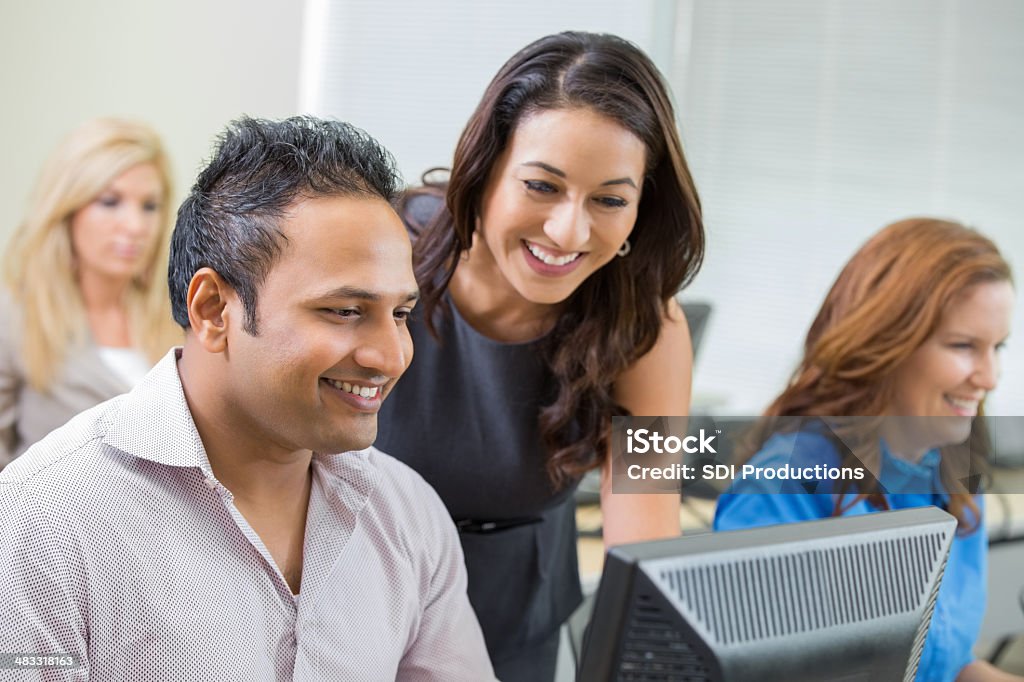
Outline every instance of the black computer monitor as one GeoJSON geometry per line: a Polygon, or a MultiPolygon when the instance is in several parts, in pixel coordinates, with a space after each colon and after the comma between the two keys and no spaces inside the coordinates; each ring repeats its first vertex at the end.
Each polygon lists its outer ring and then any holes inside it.
{"type": "Polygon", "coordinates": [[[937,508],[931,507],[717,533],[615,547],[608,552],[577,675],[580,682],[725,682],[758,680],[872,682],[914,679],[956,525],[955,518],[937,508]]]}

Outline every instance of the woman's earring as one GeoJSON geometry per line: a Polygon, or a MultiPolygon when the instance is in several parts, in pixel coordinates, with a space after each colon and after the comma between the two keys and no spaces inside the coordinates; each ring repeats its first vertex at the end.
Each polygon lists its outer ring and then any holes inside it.
{"type": "Polygon", "coordinates": [[[627,238],[620,249],[616,252],[618,257],[624,257],[628,255],[631,250],[631,246],[630,242],[627,238]]]}

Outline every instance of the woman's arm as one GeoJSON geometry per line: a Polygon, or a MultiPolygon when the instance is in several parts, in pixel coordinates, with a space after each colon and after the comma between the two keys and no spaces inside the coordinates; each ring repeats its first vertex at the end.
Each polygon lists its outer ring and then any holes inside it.
{"type": "MultiPolygon", "coordinates": [[[[651,350],[618,377],[613,392],[616,401],[636,416],[687,416],[690,404],[693,354],[688,326],[679,304],[671,300],[657,340],[651,350]]],[[[679,509],[680,497],[673,494],[629,494],[612,492],[611,457],[609,453],[602,468],[601,501],[605,547],[631,542],[678,536],[680,532],[679,509]]]]}

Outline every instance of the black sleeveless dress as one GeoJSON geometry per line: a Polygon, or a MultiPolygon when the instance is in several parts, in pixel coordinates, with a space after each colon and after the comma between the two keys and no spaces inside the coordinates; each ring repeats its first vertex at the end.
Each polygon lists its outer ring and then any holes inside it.
{"type": "Polygon", "coordinates": [[[538,431],[538,410],[554,398],[555,381],[537,353],[537,343],[511,344],[497,342],[479,334],[449,305],[450,315],[437,314],[441,343],[429,335],[417,309],[409,323],[416,350],[411,365],[382,406],[376,447],[413,467],[436,489],[459,528],[468,571],[470,600],[480,621],[490,654],[496,666],[557,635],[558,628],[582,600],[577,565],[573,486],[554,492],[545,470],[546,455],[538,431]]]}

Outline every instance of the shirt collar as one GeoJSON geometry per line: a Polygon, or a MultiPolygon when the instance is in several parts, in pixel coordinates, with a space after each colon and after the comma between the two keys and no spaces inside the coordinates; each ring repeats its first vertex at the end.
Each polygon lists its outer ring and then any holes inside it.
{"type": "Polygon", "coordinates": [[[177,367],[177,361],[181,356],[181,347],[176,347],[167,353],[132,391],[125,395],[118,408],[107,415],[104,443],[129,455],[168,466],[200,468],[211,478],[212,472],[207,455],[186,402],[177,367]]]}
{"type": "Polygon", "coordinates": [[[942,489],[939,467],[941,455],[938,449],[929,450],[918,461],[914,462],[898,457],[891,452],[886,443],[882,440],[881,444],[882,458],[882,469],[881,482],[887,492],[928,493],[936,492],[942,489]]]}

